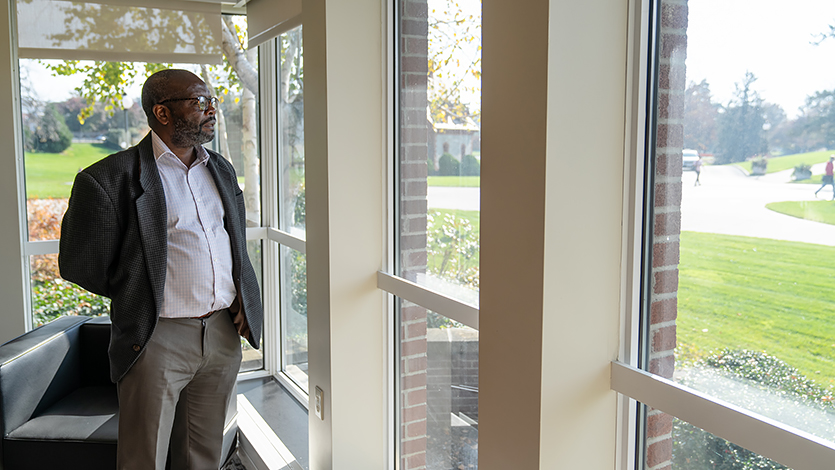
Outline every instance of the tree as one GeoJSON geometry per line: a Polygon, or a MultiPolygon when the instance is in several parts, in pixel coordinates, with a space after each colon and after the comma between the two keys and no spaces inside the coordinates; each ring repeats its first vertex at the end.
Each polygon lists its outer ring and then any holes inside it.
{"type": "Polygon", "coordinates": [[[72,134],[68,128],[63,117],[59,112],[54,104],[50,104],[45,107],[43,115],[40,118],[32,135],[33,143],[33,148],[37,151],[52,153],[60,153],[69,147],[72,142],[72,134]]]}
{"type": "Polygon", "coordinates": [[[820,147],[830,148],[835,148],[835,90],[827,90],[825,91],[817,91],[812,95],[807,97],[805,105],[802,109],[804,119],[803,133],[817,141],[820,147]]]}
{"type": "Polygon", "coordinates": [[[712,102],[709,84],[703,79],[700,83],[690,82],[685,91],[684,118],[684,147],[698,150],[703,153],[715,149],[717,136],[716,122],[719,115],[720,104],[712,102]]]}
{"type": "Polygon", "coordinates": [[[747,71],[743,83],[736,85],[736,98],[732,100],[723,108],[718,120],[718,151],[717,160],[721,163],[744,161],[751,157],[767,153],[768,145],[765,135],[766,120],[763,107],[763,99],[751,88],[757,77],[747,71]]]}

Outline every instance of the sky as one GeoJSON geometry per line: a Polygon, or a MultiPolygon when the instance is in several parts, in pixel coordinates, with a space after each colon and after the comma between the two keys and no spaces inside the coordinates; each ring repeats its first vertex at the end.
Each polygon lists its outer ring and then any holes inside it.
{"type": "Polygon", "coordinates": [[[806,96],[818,91],[835,89],[835,38],[826,39],[820,46],[811,45],[815,34],[829,31],[828,25],[835,24],[835,0],[755,0],[689,0],[689,11],[687,69],[687,81],[699,82],[706,78],[716,103],[725,104],[734,96],[735,83],[741,83],[747,70],[759,78],[752,87],[768,102],[779,104],[790,118],[798,116],[798,108],[804,104],[806,96]]]}

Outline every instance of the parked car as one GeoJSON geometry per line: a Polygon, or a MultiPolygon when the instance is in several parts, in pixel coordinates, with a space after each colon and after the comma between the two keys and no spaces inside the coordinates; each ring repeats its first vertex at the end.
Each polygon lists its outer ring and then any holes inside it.
{"type": "Polygon", "coordinates": [[[697,150],[689,149],[684,149],[682,159],[682,171],[694,171],[696,162],[699,160],[699,154],[697,150]]]}

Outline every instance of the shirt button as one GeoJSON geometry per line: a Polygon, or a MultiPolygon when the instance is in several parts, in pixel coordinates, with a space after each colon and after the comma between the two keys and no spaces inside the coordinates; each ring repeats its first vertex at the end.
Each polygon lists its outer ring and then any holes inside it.
{"type": "Polygon", "coordinates": [[[134,346],[132,347],[135,352],[139,352],[141,349],[141,347],[139,345],[135,344],[136,345],[132,345],[134,346]]]}

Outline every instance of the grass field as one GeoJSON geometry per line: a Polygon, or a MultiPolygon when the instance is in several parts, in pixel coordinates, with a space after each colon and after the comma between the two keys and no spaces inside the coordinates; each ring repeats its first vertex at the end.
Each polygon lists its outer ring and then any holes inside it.
{"type": "Polygon", "coordinates": [[[428,186],[451,187],[480,187],[480,176],[428,176],[428,186]]]}
{"type": "Polygon", "coordinates": [[[821,385],[835,385],[835,272],[832,268],[835,247],[754,238],[687,232],[681,233],[681,254],[677,327],[679,358],[683,363],[723,347],[764,351],[790,364],[821,385]]]}
{"type": "MultiPolygon", "coordinates": [[[[790,155],[786,156],[769,158],[766,173],[772,173],[788,169],[792,169],[797,165],[802,164],[813,165],[819,163],[826,162],[830,156],[835,152],[827,150],[821,151],[790,155]]],[[[751,161],[735,163],[733,165],[738,165],[750,173],[751,171],[751,161]]]]}
{"type": "MultiPolygon", "coordinates": [[[[817,201],[787,201],[770,203],[766,205],[767,208],[776,212],[795,217],[812,221],[835,225],[835,202],[827,200],[819,200],[817,201]]],[[[821,192],[822,197],[831,198],[831,186],[821,192]]]]}
{"type": "Polygon", "coordinates": [[[98,144],[75,143],[66,150],[59,154],[27,152],[24,157],[25,165],[27,198],[69,198],[71,186],[77,172],[93,163],[114,152],[113,150],[98,144]]]}
{"type": "MultiPolygon", "coordinates": [[[[473,233],[477,235],[480,234],[480,211],[433,209],[428,212],[434,217],[434,224],[428,228],[430,233],[438,229],[442,226],[446,215],[452,215],[456,217],[465,219],[470,222],[473,228],[473,233]]],[[[479,266],[479,255],[477,251],[469,263],[474,266],[479,266]]],[[[428,260],[429,265],[437,267],[441,260],[431,256],[428,260]]]]}

